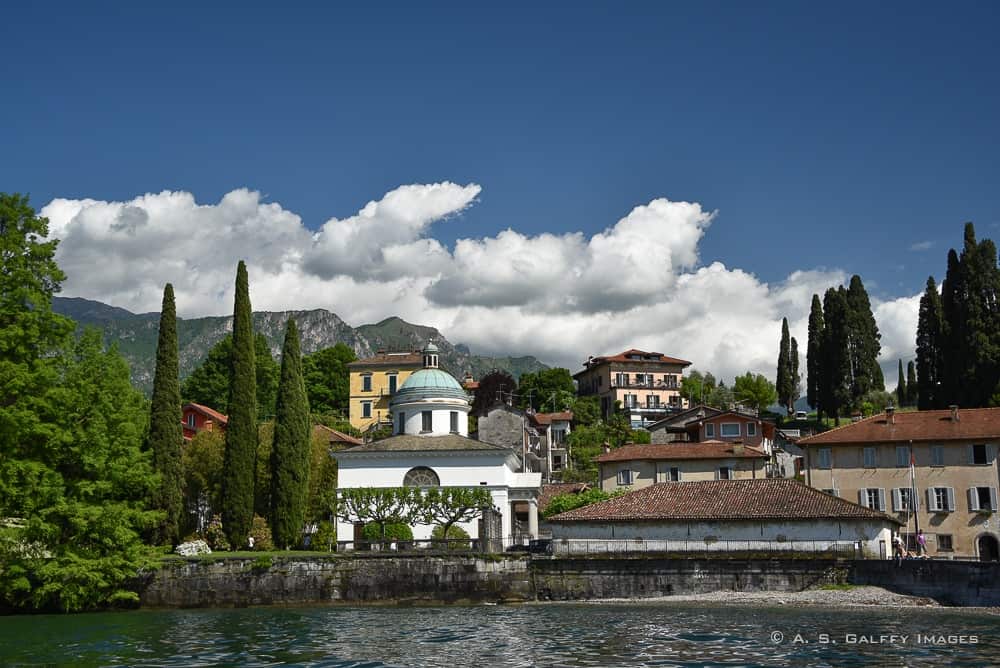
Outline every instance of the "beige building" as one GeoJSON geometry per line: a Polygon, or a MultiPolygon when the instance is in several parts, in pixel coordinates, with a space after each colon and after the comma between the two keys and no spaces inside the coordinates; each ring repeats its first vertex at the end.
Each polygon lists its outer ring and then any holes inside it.
{"type": "Polygon", "coordinates": [[[627,411],[633,427],[643,427],[662,418],[670,412],[684,409],[688,403],[680,396],[681,381],[684,369],[692,363],[660,353],[631,349],[613,356],[591,357],[584,365],[584,370],[574,374],[580,396],[595,395],[600,397],[602,415],[611,416],[616,400],[627,411]]]}
{"type": "Polygon", "coordinates": [[[421,351],[391,352],[379,351],[375,356],[349,363],[349,421],[352,426],[362,431],[377,425],[392,426],[389,408],[389,400],[410,375],[424,366],[421,351]]]}
{"type": "Polygon", "coordinates": [[[611,492],[620,489],[640,489],[656,483],[765,478],[765,465],[769,457],[759,449],[737,443],[725,443],[718,440],[698,443],[650,444],[629,444],[607,452],[595,458],[599,468],[599,478],[602,491],[611,492]]]}
{"type": "Polygon", "coordinates": [[[911,550],[916,550],[916,535],[921,529],[925,534],[927,554],[944,559],[951,556],[993,561],[1000,558],[997,506],[998,474],[996,456],[1000,435],[1000,408],[958,410],[957,406],[951,410],[899,413],[892,411],[800,440],[805,454],[805,474],[808,485],[873,509],[883,511],[905,523],[904,536],[911,550]]]}

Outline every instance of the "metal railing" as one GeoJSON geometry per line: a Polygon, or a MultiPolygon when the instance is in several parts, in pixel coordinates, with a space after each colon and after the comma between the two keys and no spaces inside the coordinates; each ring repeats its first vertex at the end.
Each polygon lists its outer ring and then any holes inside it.
{"type": "MultiPolygon", "coordinates": [[[[415,555],[477,553],[545,553],[552,542],[548,539],[532,539],[526,536],[514,536],[483,540],[478,538],[458,539],[418,539],[400,540],[394,539],[378,540],[336,541],[330,547],[333,552],[351,552],[355,554],[387,554],[415,555]]],[[[319,546],[320,550],[327,546],[319,546]]]]}
{"type": "Polygon", "coordinates": [[[753,554],[778,554],[805,553],[818,556],[834,556],[840,558],[860,559],[865,557],[863,545],[860,541],[806,540],[777,541],[773,540],[668,540],[644,539],[567,539],[553,539],[552,545],[554,556],[575,556],[660,553],[665,554],[682,553],[688,555],[696,553],[710,553],[718,556],[726,553],[753,554]]]}

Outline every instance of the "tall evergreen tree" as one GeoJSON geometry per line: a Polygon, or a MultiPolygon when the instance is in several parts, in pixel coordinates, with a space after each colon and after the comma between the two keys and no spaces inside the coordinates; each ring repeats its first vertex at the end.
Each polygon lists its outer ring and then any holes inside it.
{"type": "Polygon", "coordinates": [[[940,377],[940,392],[938,400],[942,407],[958,401],[965,367],[964,350],[960,344],[965,320],[963,309],[965,289],[964,271],[958,255],[954,249],[950,249],[948,254],[946,275],[942,285],[941,297],[942,323],[942,335],[940,377]]]}
{"type": "Polygon", "coordinates": [[[801,375],[799,369],[800,362],[797,341],[795,337],[791,337],[790,342],[790,363],[791,393],[790,397],[791,411],[794,411],[795,402],[801,397],[801,375]]]}
{"type": "Polygon", "coordinates": [[[821,368],[820,373],[822,380],[819,390],[820,400],[824,413],[837,419],[838,423],[841,411],[849,406],[852,398],[851,367],[848,350],[849,324],[849,309],[846,290],[841,287],[828,289],[824,297],[823,309],[825,324],[821,355],[821,368]]]}
{"type": "Polygon", "coordinates": [[[906,404],[908,399],[908,390],[904,373],[904,368],[901,358],[898,361],[898,378],[897,387],[895,392],[898,407],[906,404]]]}
{"type": "Polygon", "coordinates": [[[808,326],[807,355],[807,401],[809,405],[817,409],[821,416],[824,408],[821,404],[821,395],[822,345],[825,334],[825,325],[822,305],[818,294],[813,294],[808,326]]]}
{"type": "Polygon", "coordinates": [[[223,528],[233,549],[238,549],[246,544],[253,518],[254,484],[258,438],[254,340],[252,328],[247,270],[244,262],[240,260],[237,272],[234,308],[233,342],[229,384],[228,419],[224,462],[225,476],[223,480],[222,507],[223,528]]]}
{"type": "Polygon", "coordinates": [[[150,418],[149,447],[152,453],[154,469],[160,476],[160,484],[155,497],[155,507],[166,514],[158,529],[156,539],[160,543],[177,544],[180,538],[180,529],[183,517],[183,478],[181,460],[181,446],[183,441],[175,303],[172,285],[167,283],[164,289],[160,318],[150,418]]]}
{"type": "Polygon", "coordinates": [[[920,301],[916,343],[916,360],[918,408],[924,410],[943,408],[945,403],[942,399],[942,309],[941,300],[933,277],[929,276],[925,292],[920,301]]]}
{"type": "Polygon", "coordinates": [[[271,458],[271,527],[273,539],[277,548],[290,548],[299,542],[306,517],[306,508],[310,462],[310,410],[303,378],[299,336],[294,319],[288,319],[283,348],[271,458]]]}
{"type": "Polygon", "coordinates": [[[778,402],[785,407],[789,416],[794,414],[793,385],[791,363],[791,344],[787,318],[783,318],[776,373],[776,380],[775,384],[778,396],[778,402]]]}
{"type": "Polygon", "coordinates": [[[869,297],[861,279],[857,274],[851,278],[846,294],[848,311],[847,322],[847,353],[850,371],[850,388],[852,401],[856,401],[872,390],[884,390],[884,379],[878,360],[881,350],[880,341],[881,337],[872,311],[869,297]]]}
{"type": "Polygon", "coordinates": [[[912,360],[908,362],[907,369],[907,405],[917,405],[919,393],[916,372],[915,362],[912,360]]]}

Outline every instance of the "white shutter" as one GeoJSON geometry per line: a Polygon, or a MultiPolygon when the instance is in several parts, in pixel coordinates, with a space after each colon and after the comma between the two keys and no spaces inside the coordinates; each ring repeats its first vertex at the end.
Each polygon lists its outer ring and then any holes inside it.
{"type": "Polygon", "coordinates": [[[885,505],[885,496],[884,489],[880,488],[878,490],[878,506],[879,504],[878,510],[884,512],[886,508],[885,505]]]}
{"type": "Polygon", "coordinates": [[[858,493],[859,499],[859,505],[864,506],[862,507],[868,508],[868,501],[867,488],[861,488],[858,493]]]}
{"type": "Polygon", "coordinates": [[[894,511],[902,511],[901,490],[898,488],[894,488],[892,491],[892,506],[894,511]]]}
{"type": "Polygon", "coordinates": [[[973,487],[968,489],[968,499],[970,512],[974,512],[979,510],[978,495],[977,488],[973,487]]]}
{"type": "Polygon", "coordinates": [[[986,451],[987,463],[993,463],[995,456],[995,446],[992,444],[986,444],[986,451]]]}
{"type": "Polygon", "coordinates": [[[940,510],[937,505],[937,496],[935,492],[935,488],[927,488],[926,492],[928,504],[928,512],[936,512],[940,510]]]}
{"type": "Polygon", "coordinates": [[[949,487],[947,490],[947,505],[948,503],[947,511],[954,511],[956,506],[955,505],[955,499],[954,488],[949,487]]]}
{"type": "Polygon", "coordinates": [[[990,503],[991,507],[990,510],[996,512],[998,509],[998,501],[997,488],[991,486],[990,491],[990,503]]]}

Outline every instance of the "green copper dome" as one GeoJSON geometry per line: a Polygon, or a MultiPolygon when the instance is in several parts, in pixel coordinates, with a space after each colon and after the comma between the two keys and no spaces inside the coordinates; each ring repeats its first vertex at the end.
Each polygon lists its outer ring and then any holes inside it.
{"type": "Polygon", "coordinates": [[[410,375],[390,400],[390,405],[425,399],[456,399],[468,402],[469,397],[458,381],[450,374],[440,369],[434,368],[424,368],[410,375]]]}

